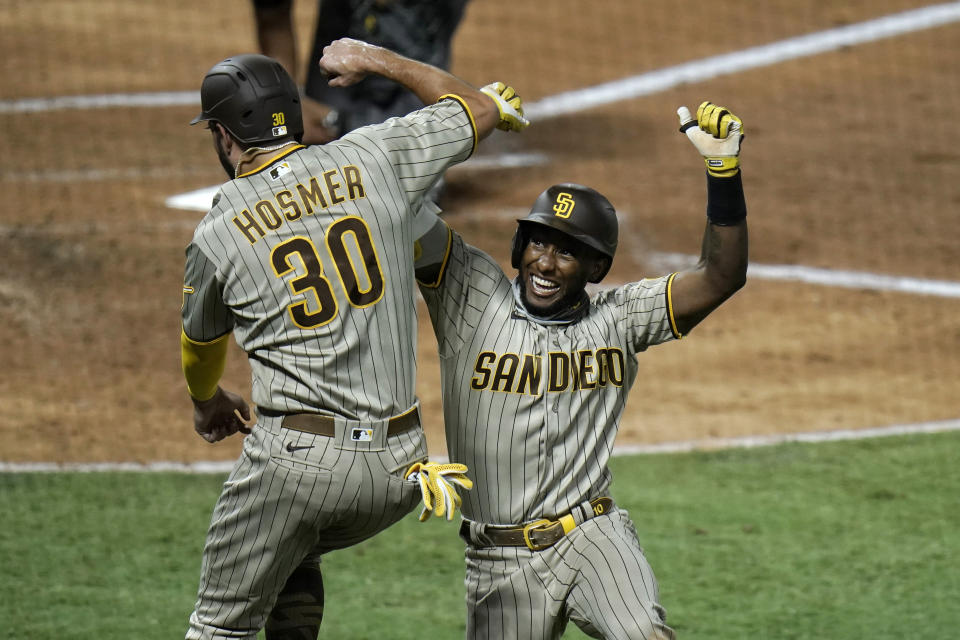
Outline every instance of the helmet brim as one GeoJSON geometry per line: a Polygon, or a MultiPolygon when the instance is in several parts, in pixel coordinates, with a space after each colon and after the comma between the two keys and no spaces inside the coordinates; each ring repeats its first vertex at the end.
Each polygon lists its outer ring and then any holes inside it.
{"type": "Polygon", "coordinates": [[[556,230],[572,238],[612,260],[613,256],[606,247],[595,238],[582,232],[581,230],[559,218],[552,213],[548,214],[544,213],[531,213],[525,218],[516,220],[519,225],[532,224],[556,230]]]}

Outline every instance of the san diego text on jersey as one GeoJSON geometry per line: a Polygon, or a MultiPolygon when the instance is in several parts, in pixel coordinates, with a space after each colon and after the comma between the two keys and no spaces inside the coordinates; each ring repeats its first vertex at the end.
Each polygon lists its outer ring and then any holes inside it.
{"type": "MultiPolygon", "coordinates": [[[[547,354],[546,391],[551,393],[567,391],[588,390],[612,385],[618,387],[622,386],[624,377],[624,355],[621,349],[612,346],[593,350],[579,350],[571,353],[561,352],[551,352],[547,354]]],[[[471,389],[507,392],[538,396],[543,392],[543,356],[530,354],[505,353],[500,354],[490,351],[482,351],[478,356],[474,369],[475,375],[471,381],[471,389]]]]}

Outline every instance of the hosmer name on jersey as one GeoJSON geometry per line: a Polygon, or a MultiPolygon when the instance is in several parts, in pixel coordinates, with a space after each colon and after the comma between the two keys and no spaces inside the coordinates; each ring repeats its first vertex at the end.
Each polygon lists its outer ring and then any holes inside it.
{"type": "Polygon", "coordinates": [[[313,176],[306,184],[298,183],[294,189],[285,189],[272,194],[272,198],[260,200],[251,209],[244,209],[232,221],[246,238],[250,244],[254,244],[268,232],[278,229],[287,221],[295,221],[306,215],[312,215],[315,210],[322,210],[339,203],[366,197],[361,173],[358,167],[350,164],[339,169],[333,169],[323,172],[320,177],[313,176]]]}
{"type": "Polygon", "coordinates": [[[528,354],[481,352],[474,367],[475,376],[471,380],[471,389],[518,393],[537,396],[542,394],[544,383],[547,392],[557,392],[587,390],[611,385],[619,387],[623,385],[624,365],[624,355],[620,348],[602,348],[597,350],[582,350],[571,353],[561,352],[550,352],[547,356],[546,379],[543,375],[543,356],[528,354]]]}

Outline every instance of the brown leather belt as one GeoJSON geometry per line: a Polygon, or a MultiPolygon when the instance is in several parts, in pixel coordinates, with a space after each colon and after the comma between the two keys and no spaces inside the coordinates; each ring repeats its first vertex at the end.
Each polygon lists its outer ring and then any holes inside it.
{"type": "MultiPolygon", "coordinates": [[[[545,549],[554,545],[577,526],[574,517],[570,512],[554,520],[546,519],[537,520],[521,527],[503,528],[485,527],[482,534],[487,537],[494,546],[502,546],[525,547],[535,551],[545,549]]],[[[585,510],[584,521],[608,512],[614,507],[614,501],[608,497],[599,497],[590,502],[591,510],[585,510]]],[[[469,541],[470,525],[468,521],[462,521],[460,531],[460,536],[469,541]]]]}
{"type": "MultiPolygon", "coordinates": [[[[282,427],[322,436],[333,437],[335,433],[335,420],[332,416],[308,413],[285,413],[281,423],[282,427]]],[[[416,406],[405,413],[388,419],[387,436],[401,433],[416,427],[420,425],[419,413],[416,406]]],[[[369,440],[369,429],[352,429],[351,440],[369,440]]],[[[265,415],[278,415],[273,412],[264,412],[265,415]]]]}

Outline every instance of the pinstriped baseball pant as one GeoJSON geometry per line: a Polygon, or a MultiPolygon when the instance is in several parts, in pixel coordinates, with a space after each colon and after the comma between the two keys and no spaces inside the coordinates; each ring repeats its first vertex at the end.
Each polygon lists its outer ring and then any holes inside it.
{"type": "Polygon", "coordinates": [[[524,547],[475,547],[469,544],[466,551],[467,635],[468,640],[544,640],[560,638],[570,619],[588,636],[610,640],[674,640],[674,631],[665,624],[665,611],[659,603],[658,584],[639,544],[633,523],[624,510],[616,509],[581,524],[554,546],[536,553],[524,547]]]}
{"type": "Polygon", "coordinates": [[[423,431],[419,428],[386,437],[386,423],[374,425],[373,439],[368,442],[351,442],[349,435],[351,423],[338,424],[336,437],[320,436],[280,427],[280,420],[262,416],[245,440],[243,451],[232,470],[215,507],[204,550],[198,598],[186,636],[188,640],[223,638],[254,639],[264,623],[290,573],[307,558],[318,560],[323,553],[357,544],[399,521],[422,500],[418,483],[403,481],[403,473],[410,464],[427,458],[427,450],[423,431]]]}

